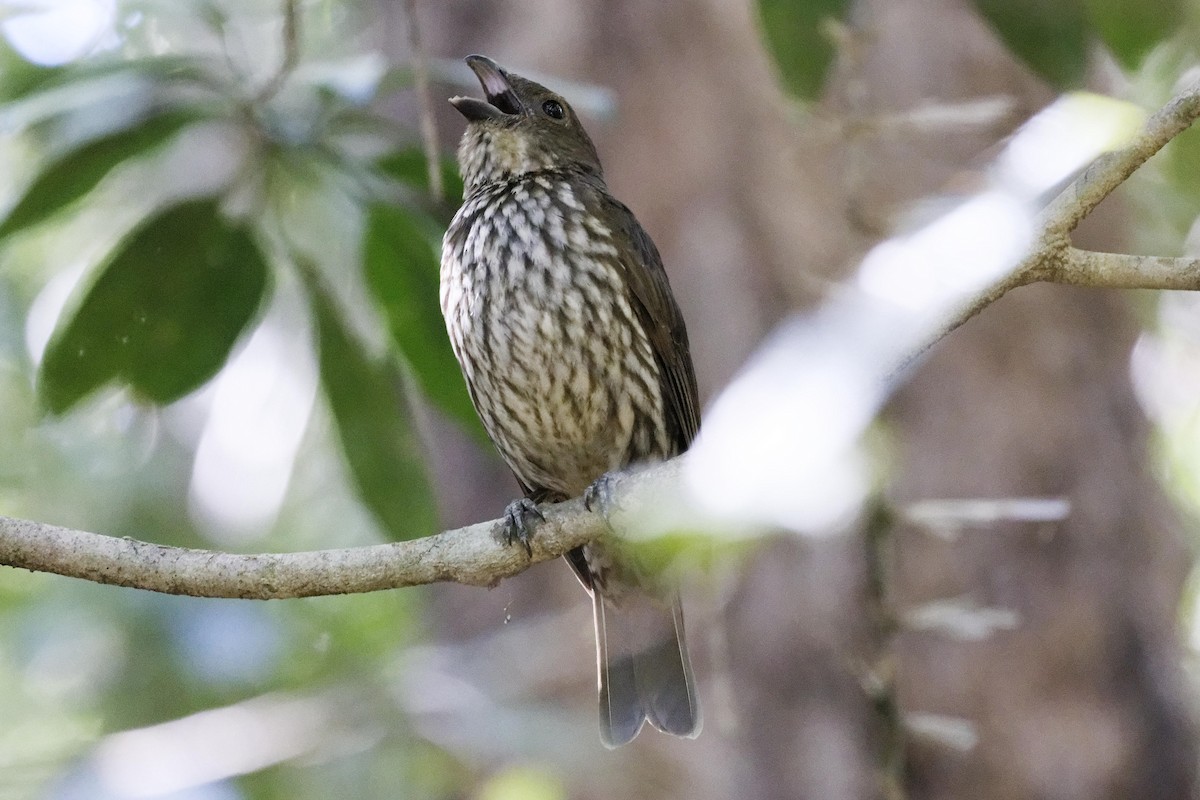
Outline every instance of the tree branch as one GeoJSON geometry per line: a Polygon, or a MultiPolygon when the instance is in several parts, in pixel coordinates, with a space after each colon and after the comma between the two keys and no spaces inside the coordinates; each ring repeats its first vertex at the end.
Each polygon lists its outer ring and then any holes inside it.
{"type": "Polygon", "coordinates": [[[128,538],[120,538],[0,516],[0,563],[8,566],[172,594],[206,597],[273,599],[367,592],[447,581],[490,587],[538,562],[554,558],[605,533],[604,519],[585,510],[580,500],[542,507],[546,519],[531,542],[532,554],[528,555],[523,547],[503,545],[498,535],[500,520],[485,522],[406,542],[295,553],[242,555],[159,545],[128,538]]]}
{"type": "Polygon", "coordinates": [[[439,203],[444,200],[445,190],[443,184],[440,160],[438,149],[438,133],[430,90],[427,60],[421,37],[417,11],[416,0],[406,0],[405,6],[409,44],[413,66],[415,87],[418,100],[420,117],[420,131],[424,153],[426,158],[430,195],[439,203]]]}
{"type": "Polygon", "coordinates": [[[1200,85],[1199,81],[1191,84],[1149,118],[1142,129],[1126,147],[1101,155],[1074,180],[1044,209],[1039,218],[1038,236],[1029,253],[1012,272],[977,295],[939,328],[903,365],[910,364],[931,347],[1014,288],[1036,282],[1050,282],[1084,286],[1159,289],[1198,289],[1200,282],[1188,283],[1195,267],[1192,261],[1145,257],[1123,256],[1123,266],[1112,260],[1096,258],[1072,247],[1070,235],[1085,217],[1140,167],[1175,137],[1190,127],[1200,115],[1200,85]],[[1138,266],[1148,270],[1139,276],[1138,266]],[[1173,274],[1172,268],[1180,269],[1182,274],[1173,274]]]}
{"type": "Polygon", "coordinates": [[[1029,275],[1041,281],[1083,286],[1130,289],[1182,290],[1200,290],[1200,258],[1179,258],[1086,251],[1069,246],[1063,258],[1031,269],[1029,275]]]}

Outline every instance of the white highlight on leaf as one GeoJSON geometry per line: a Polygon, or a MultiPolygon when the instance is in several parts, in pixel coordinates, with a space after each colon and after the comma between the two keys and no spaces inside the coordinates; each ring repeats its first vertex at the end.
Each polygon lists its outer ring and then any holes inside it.
{"type": "Polygon", "coordinates": [[[31,360],[35,364],[40,364],[46,348],[52,335],[67,304],[86,271],[86,264],[77,263],[62,270],[53,276],[39,292],[31,305],[26,319],[25,330],[26,348],[31,360]]]}
{"type": "Polygon", "coordinates": [[[64,64],[82,57],[102,45],[115,40],[114,28],[116,15],[116,0],[23,0],[23,2],[9,2],[0,4],[0,30],[13,48],[25,58],[37,64],[49,66],[64,64]]]}
{"type": "Polygon", "coordinates": [[[208,408],[196,447],[189,493],[189,513],[212,540],[224,545],[239,544],[263,535],[273,524],[283,504],[297,454],[315,402],[318,380],[317,368],[309,346],[311,339],[301,322],[305,317],[295,308],[300,300],[281,295],[264,321],[219,374],[206,397],[196,399],[193,410],[207,402],[208,408]]]}

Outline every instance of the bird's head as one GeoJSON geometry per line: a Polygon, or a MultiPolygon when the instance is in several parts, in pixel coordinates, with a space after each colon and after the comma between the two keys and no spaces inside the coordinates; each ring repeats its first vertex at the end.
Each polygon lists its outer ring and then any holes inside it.
{"type": "Polygon", "coordinates": [[[552,169],[572,170],[600,176],[601,168],[595,149],[574,111],[562,97],[537,83],[506,71],[486,56],[472,55],[465,59],[480,81],[485,98],[455,97],[449,100],[469,122],[459,149],[459,161],[467,191],[489,183],[516,178],[529,173],[552,169]]]}

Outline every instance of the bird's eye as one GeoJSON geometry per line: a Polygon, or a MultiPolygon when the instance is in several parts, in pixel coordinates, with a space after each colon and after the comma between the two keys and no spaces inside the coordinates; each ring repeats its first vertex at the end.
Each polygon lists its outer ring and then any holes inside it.
{"type": "Polygon", "coordinates": [[[563,119],[565,115],[563,107],[557,100],[547,100],[542,105],[542,109],[547,116],[556,119],[563,119]]]}

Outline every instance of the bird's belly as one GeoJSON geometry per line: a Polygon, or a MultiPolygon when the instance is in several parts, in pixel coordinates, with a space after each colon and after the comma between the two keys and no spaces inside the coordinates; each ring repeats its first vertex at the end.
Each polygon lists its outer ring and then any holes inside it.
{"type": "Polygon", "coordinates": [[[526,389],[514,389],[503,372],[481,371],[481,392],[490,399],[480,402],[480,411],[493,441],[516,474],[528,487],[552,490],[567,497],[579,494],[588,484],[607,471],[623,465],[636,415],[631,401],[598,375],[581,366],[582,361],[560,354],[548,360],[536,358],[521,372],[534,377],[526,389]]]}
{"type": "Polygon", "coordinates": [[[625,298],[612,287],[601,289],[586,280],[582,286],[552,286],[544,280],[496,282],[470,287],[451,308],[451,336],[481,419],[502,456],[525,486],[569,497],[578,495],[599,476],[637,460],[668,455],[658,371],[650,345],[625,298]]]}

